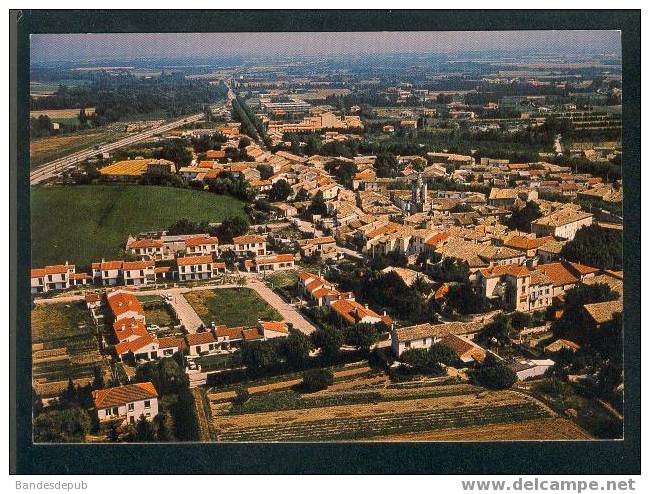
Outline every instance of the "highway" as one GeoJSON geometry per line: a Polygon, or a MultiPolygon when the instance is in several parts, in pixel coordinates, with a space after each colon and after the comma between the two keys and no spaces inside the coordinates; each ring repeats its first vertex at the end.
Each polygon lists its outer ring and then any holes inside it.
{"type": "Polygon", "coordinates": [[[69,168],[85,160],[103,152],[107,152],[139,142],[181,126],[188,123],[192,123],[199,120],[204,117],[204,113],[200,113],[167,123],[121,139],[113,142],[91,147],[71,154],[48,163],[30,172],[30,185],[35,185],[58,175],[64,170],[69,168]]]}
{"type": "MultiPolygon", "coordinates": [[[[30,172],[30,185],[35,185],[47,180],[58,175],[66,169],[70,168],[83,161],[105,152],[109,152],[147,139],[154,136],[184,125],[188,123],[192,123],[197,121],[204,117],[204,113],[197,113],[144,131],[121,139],[110,143],[102,144],[87,148],[50,162],[30,172]]],[[[235,97],[235,94],[225,81],[224,82],[228,88],[226,99],[223,109],[227,107],[235,97]]]]}

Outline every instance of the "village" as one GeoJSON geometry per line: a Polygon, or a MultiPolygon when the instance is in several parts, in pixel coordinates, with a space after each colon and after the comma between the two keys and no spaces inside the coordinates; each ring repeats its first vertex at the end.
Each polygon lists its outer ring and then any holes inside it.
{"type": "MultiPolygon", "coordinates": [[[[467,439],[473,427],[492,425],[506,437],[510,426],[515,438],[612,438],[620,432],[622,399],[621,342],[623,302],[621,174],[613,172],[621,159],[619,142],[554,147],[530,159],[512,152],[468,153],[417,145],[429,127],[452,125],[461,133],[550,134],[584,131],[620,131],[620,119],[569,98],[504,98],[480,103],[413,87],[409,82],[381,88],[387,105],[347,104],[348,92],[323,92],[320,99],[288,84],[242,77],[218,80],[228,91],[222,107],[206,109],[204,117],[129,148],[104,152],[62,172],[38,187],[158,187],[234,197],[244,203],[246,216],[204,222],[180,214],[164,228],[137,230],[123,218],[129,232],[101,256],[76,263],[64,255],[55,263],[31,266],[34,392],[37,409],[72,409],[90,413],[83,441],[220,440],[467,439]],[[514,116],[496,118],[500,106],[514,116]],[[161,144],[172,153],[150,153],[161,144]]],[[[607,98],[621,97],[616,85],[600,83],[607,98]]]]}

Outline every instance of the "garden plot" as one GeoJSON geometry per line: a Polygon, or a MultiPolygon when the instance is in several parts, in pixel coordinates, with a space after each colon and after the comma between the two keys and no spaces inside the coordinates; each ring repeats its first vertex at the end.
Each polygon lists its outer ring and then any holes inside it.
{"type": "Polygon", "coordinates": [[[324,441],[361,440],[390,435],[425,431],[461,428],[471,426],[512,422],[549,417],[551,412],[530,401],[525,401],[517,404],[486,406],[473,406],[469,407],[411,411],[399,413],[385,413],[372,416],[335,418],[304,422],[282,423],[250,427],[244,429],[236,428],[218,430],[218,438],[223,441],[324,441]]]}
{"type": "Polygon", "coordinates": [[[92,380],[95,366],[101,368],[107,378],[111,373],[99,352],[95,325],[85,304],[81,301],[67,303],[43,304],[36,306],[32,312],[32,376],[37,393],[47,398],[58,394],[66,388],[70,378],[78,385],[84,385],[92,380]]]}

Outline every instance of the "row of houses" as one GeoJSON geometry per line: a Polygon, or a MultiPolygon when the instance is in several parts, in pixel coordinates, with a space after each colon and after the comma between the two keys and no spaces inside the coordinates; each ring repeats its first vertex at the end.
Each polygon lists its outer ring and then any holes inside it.
{"type": "MultiPolygon", "coordinates": [[[[117,260],[103,260],[91,264],[91,273],[77,273],[74,265],[69,264],[48,266],[31,270],[31,294],[38,294],[92,284],[100,286],[140,286],[160,282],[175,280],[182,282],[208,280],[227,272],[226,263],[214,259],[221,253],[217,237],[202,235],[181,239],[173,237],[167,242],[159,238],[132,239],[127,245],[128,253],[141,258],[135,261],[117,260]],[[181,256],[168,258],[169,250],[181,256]],[[178,250],[178,244],[183,245],[182,250],[178,250]]],[[[264,237],[256,235],[245,235],[234,238],[233,245],[226,247],[242,257],[254,256],[250,259],[245,259],[242,264],[245,270],[250,272],[263,273],[294,267],[294,256],[290,254],[268,254],[264,237]]]]}
{"type": "MultiPolygon", "coordinates": [[[[145,313],[141,301],[132,293],[123,289],[106,293],[106,302],[112,316],[113,325],[114,355],[121,359],[131,359],[137,362],[154,360],[180,353],[195,356],[233,350],[246,341],[260,341],[288,335],[288,325],[282,321],[259,321],[256,327],[248,328],[240,327],[232,328],[222,325],[207,330],[182,336],[159,337],[154,333],[147,330],[145,313]]],[[[93,308],[99,300],[89,294],[87,301],[89,308],[93,308]]]]}
{"type": "Polygon", "coordinates": [[[392,319],[385,312],[381,316],[366,305],[361,304],[355,300],[355,296],[353,292],[340,292],[335,286],[319,276],[308,272],[299,272],[298,287],[302,294],[310,299],[315,306],[322,307],[327,307],[340,317],[342,321],[344,321],[349,324],[356,324],[363,323],[372,324],[383,323],[389,325],[392,323],[392,319]]]}

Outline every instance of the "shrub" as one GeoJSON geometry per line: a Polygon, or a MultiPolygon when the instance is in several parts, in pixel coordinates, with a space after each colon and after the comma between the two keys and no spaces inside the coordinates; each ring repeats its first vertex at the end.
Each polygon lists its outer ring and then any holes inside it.
{"type": "Polygon", "coordinates": [[[236,396],[232,401],[233,405],[237,406],[241,406],[250,399],[250,394],[248,389],[242,386],[238,386],[235,390],[236,396]]]}
{"type": "Polygon", "coordinates": [[[313,392],[322,390],[333,384],[334,376],[332,372],[326,369],[312,369],[303,373],[303,380],[301,386],[302,390],[308,392],[313,392]]]}
{"type": "Polygon", "coordinates": [[[477,383],[487,388],[494,389],[505,389],[511,387],[517,380],[516,374],[504,364],[493,356],[489,354],[481,366],[472,372],[471,376],[477,383]]]}

